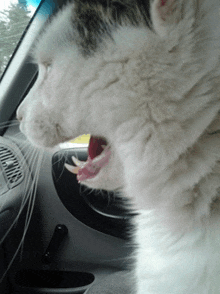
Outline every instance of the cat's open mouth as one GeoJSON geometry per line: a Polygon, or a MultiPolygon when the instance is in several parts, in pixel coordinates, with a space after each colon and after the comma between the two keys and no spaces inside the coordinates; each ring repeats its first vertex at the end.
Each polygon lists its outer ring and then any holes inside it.
{"type": "Polygon", "coordinates": [[[75,174],[77,174],[77,180],[80,182],[85,181],[85,180],[94,178],[100,171],[102,168],[108,164],[111,154],[110,146],[107,143],[104,139],[99,137],[91,136],[88,149],[88,157],[86,162],[84,161],[79,161],[77,158],[73,157],[72,158],[73,161],[76,166],[72,166],[68,164],[65,164],[65,167],[71,172],[75,174]]]}

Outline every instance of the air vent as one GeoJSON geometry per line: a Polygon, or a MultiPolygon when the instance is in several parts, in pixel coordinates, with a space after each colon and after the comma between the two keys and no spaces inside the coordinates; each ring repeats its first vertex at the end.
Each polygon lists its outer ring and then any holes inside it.
{"type": "Polygon", "coordinates": [[[9,188],[12,188],[17,185],[22,181],[23,177],[23,175],[22,170],[17,158],[16,157],[11,150],[6,147],[4,147],[0,146],[0,161],[2,165],[4,173],[6,177],[9,188]]]}

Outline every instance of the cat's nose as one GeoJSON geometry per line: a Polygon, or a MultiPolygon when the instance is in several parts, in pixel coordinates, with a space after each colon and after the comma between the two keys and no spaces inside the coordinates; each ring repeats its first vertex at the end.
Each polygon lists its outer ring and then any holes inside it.
{"type": "Polygon", "coordinates": [[[21,117],[23,116],[17,115],[17,120],[21,122],[23,118],[21,117]]]}
{"type": "Polygon", "coordinates": [[[23,118],[23,117],[19,110],[17,110],[16,116],[17,120],[21,122],[23,118]]]}

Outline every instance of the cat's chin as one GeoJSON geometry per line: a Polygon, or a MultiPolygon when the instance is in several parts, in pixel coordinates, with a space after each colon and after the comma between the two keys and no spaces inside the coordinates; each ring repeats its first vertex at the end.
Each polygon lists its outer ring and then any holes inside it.
{"type": "Polygon", "coordinates": [[[84,185],[90,188],[98,190],[117,191],[122,190],[123,186],[123,184],[122,173],[121,175],[116,172],[115,173],[114,167],[110,165],[111,166],[107,166],[100,170],[99,172],[94,178],[88,179],[85,180],[80,182],[81,185],[84,185]]]}

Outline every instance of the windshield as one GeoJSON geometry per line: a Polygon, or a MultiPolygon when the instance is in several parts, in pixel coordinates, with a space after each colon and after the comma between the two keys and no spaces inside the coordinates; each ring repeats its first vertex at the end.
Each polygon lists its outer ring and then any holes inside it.
{"type": "Polygon", "coordinates": [[[29,22],[36,10],[41,0],[5,0],[0,2],[0,79],[4,72],[11,57],[29,22]]]}

